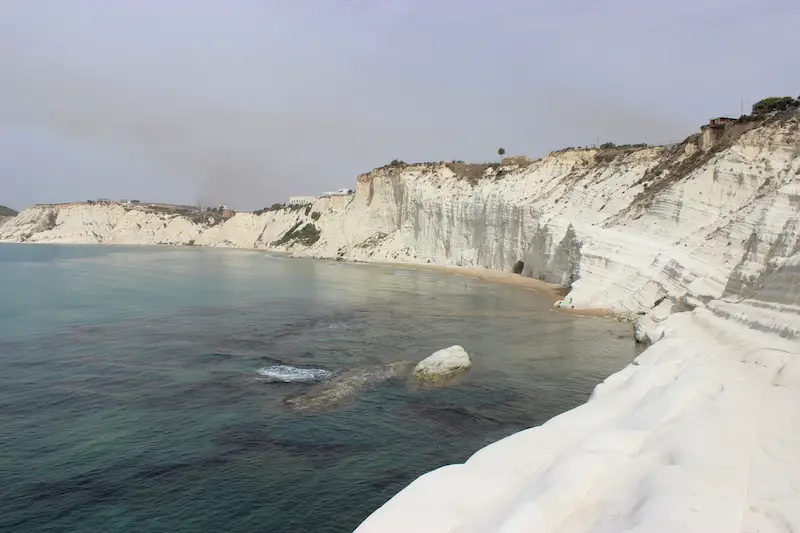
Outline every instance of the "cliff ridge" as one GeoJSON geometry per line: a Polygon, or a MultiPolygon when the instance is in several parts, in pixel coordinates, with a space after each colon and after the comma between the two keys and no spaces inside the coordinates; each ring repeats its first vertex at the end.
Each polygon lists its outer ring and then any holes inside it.
{"type": "Polygon", "coordinates": [[[800,120],[797,111],[787,111],[757,120],[742,120],[691,136],[676,145],[659,147],[639,146],[560,150],[540,159],[508,158],[496,163],[470,164],[457,161],[410,164],[397,161],[357,177],[355,195],[321,198],[306,206],[277,206],[254,213],[239,213],[225,221],[111,205],[80,204],[37,206],[26,210],[0,228],[0,240],[26,242],[79,242],[221,246],[290,251],[299,256],[362,261],[399,261],[504,270],[566,286],[573,307],[602,308],[642,320],[637,329],[642,340],[671,312],[690,310],[724,295],[752,293],[759,276],[798,251],[800,191],[800,120]]]}

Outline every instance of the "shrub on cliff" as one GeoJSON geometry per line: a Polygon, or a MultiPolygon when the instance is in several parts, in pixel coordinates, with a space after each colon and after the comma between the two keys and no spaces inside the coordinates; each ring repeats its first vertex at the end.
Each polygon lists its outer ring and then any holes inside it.
{"type": "Polygon", "coordinates": [[[618,145],[612,142],[607,142],[600,145],[598,149],[606,150],[613,149],[624,150],[628,150],[644,148],[648,148],[650,145],[646,143],[640,143],[624,144],[618,145]]]}
{"type": "Polygon", "coordinates": [[[296,242],[306,246],[311,246],[319,240],[321,232],[313,223],[307,223],[300,229],[302,222],[298,222],[278,240],[272,243],[273,246],[279,246],[296,242]]]}
{"type": "Polygon", "coordinates": [[[279,203],[275,203],[270,206],[270,207],[257,210],[253,211],[253,214],[258,215],[260,215],[267,212],[273,211],[277,211],[283,208],[285,204],[279,203]]]}
{"type": "Polygon", "coordinates": [[[783,111],[800,107],[800,101],[788,96],[782,97],[767,97],[754,104],[752,108],[752,113],[755,115],[762,115],[778,111],[783,111]]]}
{"type": "Polygon", "coordinates": [[[321,231],[312,223],[306,223],[297,234],[295,238],[296,241],[306,246],[311,246],[319,240],[321,231]]]}

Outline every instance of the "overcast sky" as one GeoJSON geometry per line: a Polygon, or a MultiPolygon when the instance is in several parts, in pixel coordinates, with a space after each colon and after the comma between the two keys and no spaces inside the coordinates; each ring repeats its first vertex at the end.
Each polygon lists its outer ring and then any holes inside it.
{"type": "Polygon", "coordinates": [[[253,209],[284,200],[288,196],[354,186],[356,175],[398,157],[408,162],[445,159],[492,160],[501,146],[511,155],[539,156],[565,146],[606,142],[663,142],[685,138],[713,115],[738,115],[742,99],[746,109],[762,96],[799,94],[800,1],[793,0],[225,0],[0,0],[0,202],[19,209],[34,203],[76,201],[100,197],[195,203],[226,203],[238,209],[253,209]]]}

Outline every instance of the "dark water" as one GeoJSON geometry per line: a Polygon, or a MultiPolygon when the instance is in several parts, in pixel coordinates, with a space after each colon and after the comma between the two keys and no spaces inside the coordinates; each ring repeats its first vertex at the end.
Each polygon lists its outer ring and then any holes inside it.
{"type": "Polygon", "coordinates": [[[174,248],[35,245],[0,245],[0,530],[6,532],[72,531],[91,532],[345,532],[352,531],[367,515],[421,473],[452,462],[463,461],[482,446],[583,403],[597,382],[627,364],[637,353],[628,326],[597,318],[580,318],[551,311],[547,299],[535,292],[435,272],[279,258],[256,252],[174,248]],[[260,382],[257,369],[282,363],[338,371],[399,360],[419,361],[437,349],[459,343],[472,355],[475,366],[457,387],[417,391],[400,378],[382,382],[339,407],[317,413],[293,412],[282,399],[308,390],[313,384],[260,382]]]}

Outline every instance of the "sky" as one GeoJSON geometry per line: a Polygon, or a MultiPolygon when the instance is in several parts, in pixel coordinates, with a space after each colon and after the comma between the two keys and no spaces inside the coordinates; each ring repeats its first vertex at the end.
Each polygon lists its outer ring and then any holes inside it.
{"type": "Polygon", "coordinates": [[[739,114],[765,95],[800,95],[800,70],[797,65],[800,1],[781,0],[265,0],[0,0],[0,203],[19,209],[33,204],[115,198],[208,205],[223,203],[240,210],[257,209],[296,196],[354,186],[357,175],[397,158],[409,162],[458,159],[469,161],[494,161],[501,146],[508,155],[542,156],[555,149],[601,142],[660,143],[684,139],[712,116],[739,114]]]}

